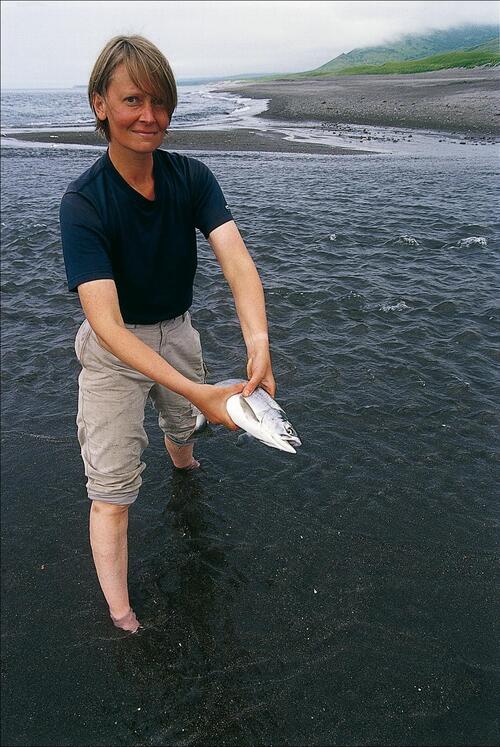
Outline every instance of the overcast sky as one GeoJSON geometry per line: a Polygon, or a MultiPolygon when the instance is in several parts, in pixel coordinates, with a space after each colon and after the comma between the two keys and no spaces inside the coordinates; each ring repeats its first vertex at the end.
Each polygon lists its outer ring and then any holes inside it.
{"type": "Polygon", "coordinates": [[[215,2],[194,0],[153,2],[142,0],[55,1],[5,0],[1,5],[1,76],[3,88],[69,87],[86,83],[97,55],[108,39],[118,34],[142,34],[155,43],[169,59],[177,78],[234,75],[258,72],[292,72],[314,68],[353,48],[384,43],[397,35],[469,23],[498,23],[499,3],[476,0],[459,2],[423,1],[404,1],[298,2],[232,1],[215,2]]]}

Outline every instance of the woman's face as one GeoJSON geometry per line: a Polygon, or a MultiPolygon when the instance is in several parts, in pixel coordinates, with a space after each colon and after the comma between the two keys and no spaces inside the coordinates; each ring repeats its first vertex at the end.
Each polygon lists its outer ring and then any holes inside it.
{"type": "Polygon", "coordinates": [[[136,86],[130,78],[124,64],[120,64],[115,68],[105,96],[95,95],[94,104],[97,116],[103,121],[108,120],[110,143],[116,148],[117,146],[130,151],[147,154],[152,152],[161,145],[165,131],[170,123],[170,118],[164,103],[152,97],[136,86]]]}

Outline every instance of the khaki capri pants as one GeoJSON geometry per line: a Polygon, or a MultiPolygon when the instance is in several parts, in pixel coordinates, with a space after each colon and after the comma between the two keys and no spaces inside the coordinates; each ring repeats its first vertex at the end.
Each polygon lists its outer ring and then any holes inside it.
{"type": "MultiPolygon", "coordinates": [[[[163,433],[176,444],[182,445],[190,442],[199,412],[186,398],[158,384],[124,363],[101,345],[86,319],[78,330],[75,341],[75,351],[82,368],[79,378],[79,396],[77,422],[79,441],[87,479],[87,491],[90,499],[127,506],[136,500],[142,481],[141,475],[146,465],[141,460],[142,453],[148,444],[148,438],[143,425],[146,403],[149,396],[159,415],[158,422],[163,433]]],[[[159,354],[188,379],[201,383],[205,382],[206,374],[199,333],[192,327],[190,313],[186,313],[176,318],[149,325],[137,325],[125,324],[127,328],[159,354]]]]}

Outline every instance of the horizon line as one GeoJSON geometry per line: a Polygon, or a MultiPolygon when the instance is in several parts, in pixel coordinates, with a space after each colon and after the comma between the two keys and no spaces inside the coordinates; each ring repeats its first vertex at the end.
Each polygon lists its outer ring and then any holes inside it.
{"type": "MultiPolygon", "coordinates": [[[[215,82],[227,80],[238,80],[246,78],[261,77],[265,77],[275,75],[282,75],[291,73],[277,72],[264,72],[260,73],[245,73],[225,75],[203,76],[190,76],[180,77],[176,79],[177,86],[191,82],[215,82]]],[[[73,84],[71,85],[51,85],[39,86],[35,85],[29,86],[24,85],[20,86],[0,86],[0,91],[29,90],[60,90],[87,89],[88,84],[73,84]]]]}

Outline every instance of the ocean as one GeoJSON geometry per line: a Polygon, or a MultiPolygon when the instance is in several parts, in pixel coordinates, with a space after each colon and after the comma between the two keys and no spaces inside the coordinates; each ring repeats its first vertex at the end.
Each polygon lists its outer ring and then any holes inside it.
{"type": "MultiPolygon", "coordinates": [[[[1,128],[4,133],[22,130],[71,129],[94,130],[94,119],[89,107],[86,87],[75,87],[70,89],[6,89],[2,91],[1,128]]],[[[226,94],[219,90],[221,82],[192,81],[178,84],[178,95],[179,101],[171,124],[177,128],[198,127],[217,127],[221,125],[243,125],[247,117],[265,109],[265,105],[235,94],[226,94]]]]}
{"type": "MultiPolygon", "coordinates": [[[[167,462],[153,409],[147,409],[146,426],[150,441],[141,493],[129,516],[129,574],[132,604],[146,629],[128,638],[112,627],[95,577],[87,536],[88,503],[75,426],[79,366],[72,346],[83,315],[76,296],[67,292],[58,225],[59,202],[68,183],[92,164],[103,149],[11,143],[2,148],[3,598],[3,745],[498,745],[497,694],[498,605],[494,594],[498,552],[498,255],[497,148],[440,143],[435,136],[416,137],[417,146],[367,155],[339,156],[258,153],[188,153],[206,163],[216,175],[259,270],[266,294],[277,396],[304,443],[296,456],[270,449],[242,434],[211,426],[195,449],[203,469],[189,475],[175,474],[167,462]]],[[[192,322],[200,331],[210,382],[245,375],[245,352],[231,296],[207,242],[201,235],[192,322]]],[[[28,111],[19,102],[2,107],[5,127],[91,126],[87,111],[74,105],[82,91],[52,93],[28,111]]],[[[203,97],[216,122],[249,104],[228,95],[194,93],[179,114],[186,127],[203,97]]]]}

